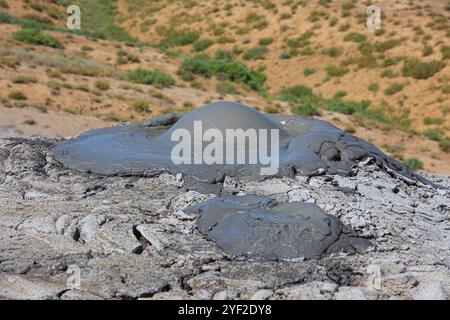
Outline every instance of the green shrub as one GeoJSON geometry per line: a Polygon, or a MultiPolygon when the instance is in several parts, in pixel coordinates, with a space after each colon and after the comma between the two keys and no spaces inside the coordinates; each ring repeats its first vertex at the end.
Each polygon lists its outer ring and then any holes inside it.
{"type": "Polygon", "coordinates": [[[145,84],[155,85],[165,87],[173,86],[176,83],[173,77],[166,73],[159,70],[147,70],[139,68],[132,70],[128,71],[127,77],[129,81],[136,83],[145,84]]]}
{"type": "Polygon", "coordinates": [[[8,94],[8,98],[15,100],[27,100],[27,96],[24,93],[20,91],[13,91],[8,94]]]}
{"type": "Polygon", "coordinates": [[[412,157],[405,160],[405,163],[410,169],[415,170],[422,170],[424,167],[424,163],[419,158],[415,157],[412,157]]]}
{"type": "Polygon", "coordinates": [[[27,75],[17,75],[19,76],[15,76],[12,80],[13,83],[18,84],[24,84],[37,83],[37,79],[35,76],[27,75]]]}
{"type": "Polygon", "coordinates": [[[208,48],[214,44],[214,41],[210,39],[202,39],[194,42],[193,47],[194,51],[198,52],[206,50],[208,48]]]}
{"type": "Polygon", "coordinates": [[[171,29],[166,31],[163,38],[159,44],[162,49],[177,46],[183,46],[192,44],[196,42],[200,36],[200,32],[196,30],[184,29],[177,30],[175,29],[171,29]]]}
{"type": "Polygon", "coordinates": [[[444,135],[442,131],[443,130],[437,129],[425,129],[422,134],[429,139],[436,141],[440,141],[442,140],[444,135]]]}
{"type": "Polygon", "coordinates": [[[446,46],[441,47],[442,58],[446,60],[449,59],[450,59],[450,46],[446,45],[446,46]]]}
{"type": "Polygon", "coordinates": [[[404,85],[400,83],[394,83],[390,85],[384,90],[384,94],[387,95],[394,95],[394,94],[399,92],[404,89],[404,85]]]}
{"type": "Polygon", "coordinates": [[[362,34],[363,33],[350,32],[352,33],[348,33],[344,38],[344,41],[349,42],[356,42],[358,43],[365,42],[367,38],[366,35],[362,34]]]}
{"type": "Polygon", "coordinates": [[[151,111],[150,108],[149,102],[146,100],[141,99],[137,99],[132,102],[132,104],[133,110],[139,113],[147,113],[151,111]]]}
{"type": "Polygon", "coordinates": [[[224,49],[218,49],[215,53],[215,59],[218,60],[230,60],[234,59],[235,55],[233,51],[224,49]]]}
{"type": "Polygon", "coordinates": [[[334,94],[333,98],[342,98],[346,96],[347,96],[347,92],[344,90],[340,90],[338,91],[334,94]]]}
{"type": "Polygon", "coordinates": [[[97,80],[94,84],[95,88],[101,90],[101,91],[105,91],[109,89],[110,87],[110,85],[108,81],[104,80],[97,80]]]}
{"type": "Polygon", "coordinates": [[[250,49],[244,53],[243,58],[245,60],[259,60],[264,59],[268,51],[267,47],[261,46],[257,47],[255,47],[250,49]]]}
{"type": "Polygon", "coordinates": [[[308,68],[304,68],[303,72],[304,76],[308,76],[314,74],[316,71],[316,69],[307,67],[308,68]]]}
{"type": "Polygon", "coordinates": [[[444,119],[435,117],[431,117],[427,116],[423,119],[424,124],[427,125],[440,125],[444,123],[444,119]]]}
{"type": "Polygon", "coordinates": [[[267,46],[273,43],[274,39],[271,37],[267,37],[265,38],[261,38],[258,43],[261,46],[267,46]]]}
{"type": "Polygon", "coordinates": [[[422,56],[425,57],[431,55],[433,52],[433,47],[428,45],[425,45],[422,50],[422,56]]]}
{"type": "Polygon", "coordinates": [[[349,126],[349,127],[344,128],[344,131],[348,133],[352,134],[356,133],[356,129],[353,127],[349,126]]]}
{"type": "Polygon", "coordinates": [[[289,101],[294,102],[298,100],[298,99],[302,99],[309,98],[314,96],[313,91],[311,88],[301,85],[296,85],[291,87],[283,89],[278,95],[277,98],[282,101],[289,101]]]}
{"type": "Polygon", "coordinates": [[[443,152],[450,153],[450,139],[449,137],[445,137],[439,142],[439,146],[440,148],[443,152]]]}
{"type": "Polygon", "coordinates": [[[291,107],[291,112],[298,115],[305,115],[309,116],[320,115],[320,113],[317,106],[314,104],[310,102],[306,101],[301,101],[293,104],[292,109],[291,107]]]}
{"type": "Polygon", "coordinates": [[[336,57],[340,55],[341,54],[341,50],[339,48],[333,47],[331,48],[330,48],[322,50],[322,54],[331,57],[336,57]]]}
{"type": "Polygon", "coordinates": [[[94,48],[88,45],[83,45],[81,48],[82,51],[87,51],[85,52],[89,51],[93,51],[94,49],[94,48]]]}
{"type": "Polygon", "coordinates": [[[347,101],[340,99],[330,99],[326,104],[326,108],[327,110],[341,113],[349,115],[351,115],[355,113],[362,113],[362,111],[364,111],[369,107],[371,103],[368,101],[363,101],[359,102],[353,101],[347,101]]]}
{"type": "Polygon", "coordinates": [[[135,55],[130,53],[123,50],[118,50],[117,53],[117,64],[120,65],[131,63],[139,63],[140,61],[139,57],[135,55]]]}
{"type": "Polygon", "coordinates": [[[384,52],[393,48],[400,44],[403,41],[400,39],[391,39],[381,42],[375,44],[375,47],[376,51],[380,52],[384,52]]]}
{"type": "Polygon", "coordinates": [[[200,75],[208,78],[215,76],[222,80],[228,80],[237,83],[242,83],[257,91],[264,90],[264,82],[266,81],[266,77],[262,71],[251,69],[240,61],[235,60],[215,59],[211,59],[207,56],[201,55],[185,59],[182,63],[179,72],[179,74],[189,75],[190,74],[200,75]]]}
{"type": "Polygon", "coordinates": [[[57,48],[61,49],[63,46],[57,39],[36,29],[22,29],[14,33],[12,37],[14,40],[30,44],[48,46],[48,47],[57,48]]]}
{"type": "Polygon", "coordinates": [[[377,92],[379,89],[379,84],[377,83],[370,83],[368,86],[368,90],[372,92],[377,92]]]}
{"type": "Polygon", "coordinates": [[[385,69],[385,71],[384,69],[380,75],[381,78],[394,78],[398,76],[398,74],[394,71],[391,69],[385,69]]]}
{"type": "Polygon", "coordinates": [[[341,66],[328,66],[326,69],[327,75],[333,77],[340,77],[344,75],[349,72],[349,69],[347,67],[341,66]]]}
{"type": "Polygon", "coordinates": [[[429,62],[422,62],[415,58],[408,58],[404,61],[404,65],[402,71],[402,72],[405,77],[412,77],[415,79],[427,79],[433,76],[442,69],[445,65],[445,63],[441,61],[433,60],[429,62]]]}
{"type": "Polygon", "coordinates": [[[441,92],[444,94],[450,94],[450,85],[448,84],[444,84],[441,88],[441,92]]]}
{"type": "Polygon", "coordinates": [[[49,18],[48,17],[33,13],[28,13],[30,14],[26,14],[21,18],[28,20],[35,21],[42,24],[46,24],[51,25],[53,24],[51,19],[49,18]]]}
{"type": "Polygon", "coordinates": [[[223,95],[228,94],[237,94],[237,91],[235,85],[234,85],[228,81],[221,81],[216,83],[216,90],[219,94],[223,95]]]}

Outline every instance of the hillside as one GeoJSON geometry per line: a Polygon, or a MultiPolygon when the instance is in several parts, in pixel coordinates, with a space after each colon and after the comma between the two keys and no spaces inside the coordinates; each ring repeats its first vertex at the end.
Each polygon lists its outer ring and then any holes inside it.
{"type": "MultiPolygon", "coordinates": [[[[430,171],[450,173],[450,45],[449,4],[445,1],[378,1],[383,13],[382,30],[369,32],[366,27],[368,1],[285,0],[221,1],[131,0],[69,1],[80,5],[82,12],[82,30],[78,34],[65,31],[65,10],[69,0],[36,1],[0,0],[0,97],[4,116],[0,116],[0,125],[14,124],[25,132],[51,134],[51,130],[43,130],[42,125],[52,128],[52,122],[61,122],[61,112],[67,116],[67,124],[87,121],[85,117],[94,116],[97,120],[89,120],[89,127],[101,126],[121,121],[141,119],[154,115],[174,111],[185,111],[209,101],[223,99],[240,101],[271,113],[293,113],[319,116],[350,132],[375,143],[388,153],[420,168],[417,158],[424,162],[424,168],[430,171]],[[6,108],[18,114],[31,107],[40,116],[6,116],[6,108]]],[[[59,129],[57,135],[76,134],[59,129]]]]}

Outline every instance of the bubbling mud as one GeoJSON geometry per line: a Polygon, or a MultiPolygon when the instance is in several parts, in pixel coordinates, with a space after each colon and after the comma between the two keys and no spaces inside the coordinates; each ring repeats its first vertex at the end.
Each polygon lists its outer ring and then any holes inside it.
{"type": "Polygon", "coordinates": [[[350,232],[338,219],[323,212],[317,204],[307,203],[290,203],[280,204],[270,198],[252,195],[244,196],[228,196],[213,199],[186,209],[187,213],[200,215],[197,222],[199,231],[206,235],[208,239],[215,241],[218,246],[231,256],[253,258],[268,260],[283,260],[300,258],[311,259],[318,259],[326,254],[334,252],[364,252],[370,245],[370,241],[358,237],[350,232]]]}
{"type": "MultiPolygon", "coordinates": [[[[165,172],[174,173],[183,173],[187,188],[203,192],[219,193],[225,176],[234,176],[242,179],[255,180],[267,178],[261,175],[261,168],[266,165],[261,163],[251,164],[174,164],[171,153],[176,144],[171,138],[175,130],[183,129],[192,134],[192,143],[205,144],[195,134],[194,123],[201,121],[204,129],[216,129],[224,135],[227,129],[279,130],[279,168],[273,176],[293,176],[297,174],[308,176],[327,174],[354,175],[354,165],[369,158],[386,171],[411,183],[421,182],[428,185],[432,183],[413,172],[405,165],[389,157],[372,144],[346,133],[327,122],[309,117],[274,115],[264,114],[242,104],[230,102],[215,102],[198,108],[188,114],[176,113],[159,116],[141,122],[107,128],[97,129],[86,132],[74,139],[58,142],[53,149],[54,157],[68,168],[85,171],[102,175],[137,176],[155,176],[165,172]]],[[[255,150],[234,150],[245,153],[244,157],[255,150]]]]}

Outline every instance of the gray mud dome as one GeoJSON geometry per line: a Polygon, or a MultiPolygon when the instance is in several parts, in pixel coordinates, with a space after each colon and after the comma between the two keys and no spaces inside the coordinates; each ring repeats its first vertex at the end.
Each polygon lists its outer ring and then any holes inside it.
{"type": "MultiPolygon", "coordinates": [[[[285,176],[293,177],[295,173],[309,176],[326,173],[348,176],[354,174],[353,168],[355,164],[370,157],[379,167],[412,183],[419,181],[429,184],[430,182],[409,170],[405,165],[389,157],[372,144],[346,133],[327,122],[308,117],[292,116],[283,116],[264,114],[241,104],[229,102],[216,102],[196,109],[188,114],[168,114],[138,123],[88,131],[71,140],[59,142],[54,149],[55,158],[69,168],[105,175],[136,176],[154,176],[164,172],[175,173],[183,173],[188,187],[197,191],[219,193],[225,176],[236,176],[250,180],[260,180],[268,176],[261,176],[261,168],[266,167],[259,162],[255,164],[223,164],[205,165],[173,164],[170,153],[176,144],[170,140],[175,129],[184,129],[191,134],[192,146],[196,143],[206,144],[194,134],[194,121],[202,121],[204,130],[215,128],[225,137],[227,129],[254,129],[279,130],[279,170],[274,176],[280,177],[285,176]]],[[[246,160],[251,150],[245,149],[237,152],[243,152],[246,160]]],[[[222,151],[226,158],[226,150],[222,151]]]]}
{"type": "Polygon", "coordinates": [[[213,240],[230,255],[261,258],[267,260],[276,260],[306,258],[306,259],[319,258],[327,251],[332,251],[333,245],[341,238],[347,238],[346,244],[338,249],[348,252],[354,252],[368,246],[369,242],[363,239],[353,238],[344,233],[342,223],[335,217],[325,214],[317,204],[299,202],[280,204],[265,197],[248,195],[246,196],[231,196],[213,199],[187,209],[186,213],[196,213],[201,215],[198,221],[198,229],[203,233],[207,234],[208,239],[213,240]]]}

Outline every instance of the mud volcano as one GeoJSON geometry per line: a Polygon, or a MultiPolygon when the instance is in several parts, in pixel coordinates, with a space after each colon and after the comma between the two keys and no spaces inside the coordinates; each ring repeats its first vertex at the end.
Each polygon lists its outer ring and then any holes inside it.
{"type": "Polygon", "coordinates": [[[280,204],[273,200],[263,197],[251,195],[244,196],[230,196],[213,199],[187,209],[187,213],[200,215],[197,223],[199,231],[206,235],[208,239],[215,241],[217,245],[230,255],[235,256],[258,258],[266,260],[280,260],[300,258],[313,259],[321,258],[325,254],[339,251],[350,252],[362,252],[370,245],[369,241],[358,237],[347,228],[335,217],[326,214],[316,204],[308,203],[290,203],[280,204]]]}
{"type": "MultiPolygon", "coordinates": [[[[187,114],[180,113],[167,114],[136,123],[92,130],[82,134],[75,139],[58,142],[53,150],[56,159],[69,168],[102,175],[139,176],[155,176],[165,172],[174,173],[183,173],[187,188],[205,192],[220,193],[221,185],[225,176],[236,176],[242,179],[258,180],[268,177],[261,175],[261,168],[267,165],[259,162],[252,164],[174,164],[171,158],[171,152],[177,143],[170,140],[175,129],[182,129],[191,134],[193,144],[198,143],[204,145],[204,141],[196,141],[194,124],[197,120],[203,123],[203,130],[216,129],[225,136],[227,129],[264,129],[268,130],[279,129],[279,170],[272,176],[292,176],[296,173],[308,176],[320,174],[331,174],[350,175],[354,174],[354,165],[359,162],[371,158],[377,165],[390,173],[411,183],[419,181],[427,184],[431,183],[413,172],[405,165],[389,157],[372,144],[346,133],[327,122],[308,117],[272,115],[264,114],[239,103],[225,102],[215,102],[198,108],[187,114]]],[[[255,150],[246,149],[244,157],[255,150]]]]}

